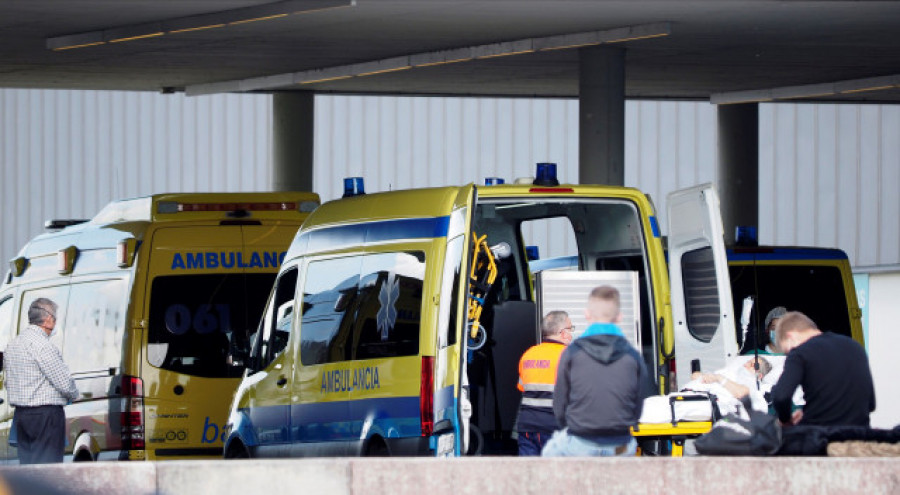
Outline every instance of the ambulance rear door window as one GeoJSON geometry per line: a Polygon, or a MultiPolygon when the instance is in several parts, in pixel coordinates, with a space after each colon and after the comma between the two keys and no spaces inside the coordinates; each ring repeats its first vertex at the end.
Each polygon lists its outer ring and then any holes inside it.
{"type": "Polygon", "coordinates": [[[718,287],[712,250],[709,246],[685,253],[682,257],[682,267],[687,325],[689,331],[693,337],[702,342],[709,343],[713,338],[717,330],[719,321],[719,310],[718,287]]]}
{"type": "Polygon", "coordinates": [[[181,275],[157,277],[152,281],[147,357],[151,365],[175,372],[204,377],[240,377],[243,371],[243,359],[234,359],[234,356],[246,356],[249,352],[249,332],[257,328],[269,293],[274,282],[275,274],[207,274],[185,276],[181,275]]]}

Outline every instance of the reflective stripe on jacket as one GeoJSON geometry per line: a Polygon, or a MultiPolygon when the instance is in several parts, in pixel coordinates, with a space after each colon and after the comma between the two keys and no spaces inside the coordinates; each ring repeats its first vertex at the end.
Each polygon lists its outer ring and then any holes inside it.
{"type": "Polygon", "coordinates": [[[553,401],[553,390],[555,385],[557,369],[561,355],[566,346],[560,342],[548,340],[527,350],[519,361],[519,377],[518,390],[523,391],[518,424],[518,431],[553,432],[557,427],[552,407],[553,401]]]}

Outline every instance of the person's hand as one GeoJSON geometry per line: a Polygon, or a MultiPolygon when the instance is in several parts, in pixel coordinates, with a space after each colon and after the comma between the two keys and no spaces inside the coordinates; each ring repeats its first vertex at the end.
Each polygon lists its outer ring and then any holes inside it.
{"type": "Polygon", "coordinates": [[[791,416],[791,424],[794,425],[798,424],[802,419],[803,415],[803,410],[801,409],[797,409],[799,410],[794,411],[791,416]]]}
{"type": "Polygon", "coordinates": [[[710,373],[701,373],[701,381],[707,384],[720,383],[724,380],[722,377],[716,374],[710,373]]]}

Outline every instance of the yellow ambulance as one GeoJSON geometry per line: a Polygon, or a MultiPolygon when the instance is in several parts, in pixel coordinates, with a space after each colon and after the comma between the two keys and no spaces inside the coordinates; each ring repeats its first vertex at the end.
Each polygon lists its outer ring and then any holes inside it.
{"type": "MultiPolygon", "coordinates": [[[[686,259],[671,271],[678,281],[672,287],[653,205],[645,194],[633,188],[587,185],[560,185],[552,173],[540,167],[537,180],[524,184],[430,188],[352,196],[326,203],[312,213],[291,244],[266,307],[259,331],[253,335],[248,368],[232,402],[225,434],[225,458],[358,455],[422,455],[439,456],[515,454],[516,446],[512,435],[519,401],[517,363],[525,349],[539,341],[538,320],[548,309],[535,285],[547,281],[529,270],[525,232],[543,232],[551,245],[569,237],[568,248],[578,261],[578,272],[590,281],[621,275],[631,280],[630,309],[634,315],[626,332],[641,352],[660,390],[667,390],[676,333],[689,332],[704,337],[679,351],[679,362],[703,354],[712,367],[737,352],[717,196],[711,187],[696,187],[670,196],[670,259],[686,259]]],[[[588,292],[578,288],[570,298],[583,308],[588,292]]],[[[584,315],[572,309],[573,320],[584,315]]]]}
{"type": "MultiPolygon", "coordinates": [[[[48,221],[51,231],[33,238],[10,263],[10,270],[0,286],[0,352],[27,324],[27,310],[34,298],[47,297],[59,304],[57,330],[51,341],[60,348],[81,396],[67,408],[67,460],[124,460],[220,457],[228,402],[240,380],[248,358],[249,337],[258,325],[265,301],[292,238],[308,214],[320,204],[316,193],[282,193],[206,193],[162,194],[110,203],[89,221],[48,221]]],[[[13,410],[0,381],[0,462],[16,463],[16,449],[8,443],[13,410]]]]}

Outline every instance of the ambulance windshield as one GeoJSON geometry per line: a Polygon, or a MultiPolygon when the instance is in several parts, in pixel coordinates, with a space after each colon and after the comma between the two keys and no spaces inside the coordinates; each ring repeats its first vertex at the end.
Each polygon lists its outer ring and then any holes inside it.
{"type": "Polygon", "coordinates": [[[150,364],[163,369],[195,376],[210,377],[240,377],[244,369],[249,351],[248,334],[258,326],[267,297],[274,282],[275,274],[208,274],[210,275],[168,276],[154,278],[152,285],[147,357],[150,364]]]}

